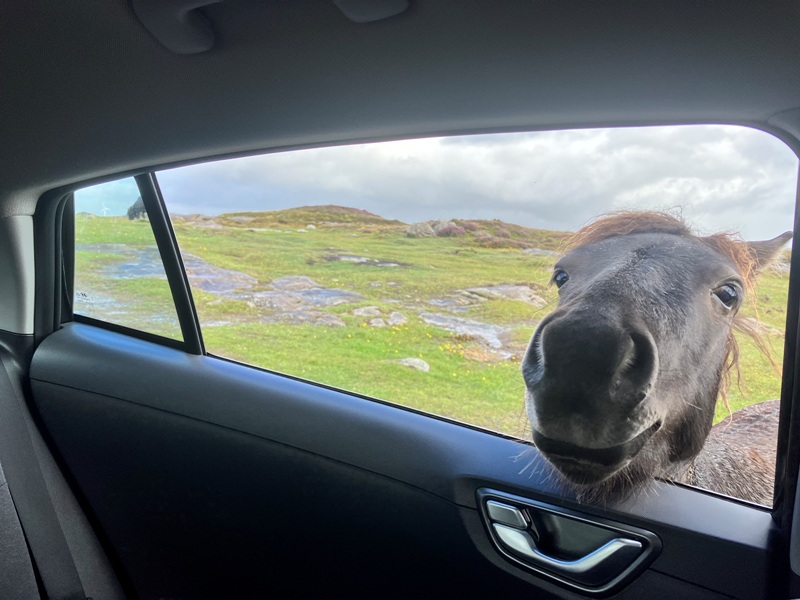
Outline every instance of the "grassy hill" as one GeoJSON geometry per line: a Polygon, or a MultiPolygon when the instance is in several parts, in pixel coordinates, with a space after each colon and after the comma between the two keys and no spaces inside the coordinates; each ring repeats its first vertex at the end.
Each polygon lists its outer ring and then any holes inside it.
{"type": "Polygon", "coordinates": [[[272,211],[226,213],[214,218],[218,223],[232,227],[283,228],[302,228],[310,224],[316,227],[329,228],[337,228],[360,229],[377,226],[383,228],[403,228],[407,226],[403,223],[395,220],[389,220],[364,210],[333,205],[321,205],[319,206],[308,206],[272,211]]]}
{"type": "MultiPolygon", "coordinates": [[[[310,225],[316,229],[359,231],[363,233],[395,233],[404,234],[409,224],[396,220],[390,220],[364,210],[332,205],[318,205],[271,211],[224,213],[214,217],[199,215],[173,215],[173,220],[178,222],[197,221],[212,222],[221,226],[242,229],[303,229],[310,225]]],[[[459,237],[471,245],[494,248],[537,248],[556,251],[568,234],[564,232],[526,227],[497,220],[460,219],[454,218],[450,222],[464,231],[454,237],[459,237]]]]}

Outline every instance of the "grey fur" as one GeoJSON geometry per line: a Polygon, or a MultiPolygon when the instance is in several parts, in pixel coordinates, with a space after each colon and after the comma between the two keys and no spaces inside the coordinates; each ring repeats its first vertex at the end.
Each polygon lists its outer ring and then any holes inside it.
{"type": "Polygon", "coordinates": [[[736,498],[748,500],[766,506],[772,506],[776,458],[779,400],[773,400],[742,408],[713,427],[700,454],[683,469],[678,469],[668,477],[672,480],[692,485],[736,498]]]}

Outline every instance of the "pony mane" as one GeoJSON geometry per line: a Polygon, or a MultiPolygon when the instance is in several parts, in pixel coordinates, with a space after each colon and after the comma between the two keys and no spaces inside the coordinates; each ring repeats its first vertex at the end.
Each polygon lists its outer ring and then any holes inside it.
{"type": "MultiPolygon", "coordinates": [[[[697,234],[679,217],[669,213],[656,211],[617,211],[602,215],[581,228],[566,241],[565,252],[613,237],[638,233],[662,233],[685,237],[695,238],[732,262],[744,281],[746,299],[754,287],[758,269],[758,261],[754,252],[738,233],[726,232],[703,236],[697,234]]],[[[737,315],[733,321],[733,327],[728,337],[726,353],[721,372],[718,393],[732,415],[727,399],[727,390],[730,384],[731,373],[735,371],[738,383],[741,383],[739,364],[739,349],[734,333],[734,328],[751,338],[777,372],[779,369],[757,327],[737,315]]]]}
{"type": "Polygon", "coordinates": [[[738,233],[727,232],[704,236],[697,235],[681,218],[669,213],[654,211],[616,211],[600,216],[580,229],[566,241],[566,252],[570,250],[617,236],[639,233],[662,233],[697,239],[732,262],[743,279],[747,291],[754,285],[758,266],[755,254],[738,233]]]}

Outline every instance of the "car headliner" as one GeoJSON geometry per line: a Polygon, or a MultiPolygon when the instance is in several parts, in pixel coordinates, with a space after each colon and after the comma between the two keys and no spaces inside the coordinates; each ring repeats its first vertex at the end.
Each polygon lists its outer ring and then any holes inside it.
{"type": "Polygon", "coordinates": [[[0,215],[31,214],[40,195],[50,188],[144,168],[258,150],[447,133],[673,123],[740,123],[794,136],[800,131],[800,6],[794,2],[615,1],[527,0],[492,2],[469,0],[414,0],[404,14],[364,25],[348,20],[331,1],[230,0],[203,8],[216,33],[215,47],[202,54],[180,55],[170,52],[147,31],[125,0],[72,2],[50,1],[7,5],[0,27],[0,72],[2,76],[0,150],[0,215]]]}

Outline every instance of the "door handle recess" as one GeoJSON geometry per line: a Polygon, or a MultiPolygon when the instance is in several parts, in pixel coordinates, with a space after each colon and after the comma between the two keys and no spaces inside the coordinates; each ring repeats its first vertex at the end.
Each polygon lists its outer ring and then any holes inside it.
{"type": "Polygon", "coordinates": [[[548,556],[538,549],[531,535],[526,531],[494,522],[493,527],[498,537],[508,550],[525,560],[539,567],[583,585],[591,587],[599,586],[611,580],[632,564],[642,551],[643,545],[638,541],[620,537],[612,540],[586,555],[573,561],[568,561],[548,556]]]}
{"type": "Polygon", "coordinates": [[[482,516],[494,548],[511,563],[527,572],[552,581],[585,596],[607,596],[628,584],[655,560],[662,548],[661,540],[653,533],[635,526],[594,515],[487,488],[478,488],[477,498],[482,516]]]}

